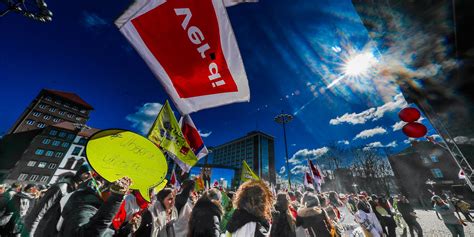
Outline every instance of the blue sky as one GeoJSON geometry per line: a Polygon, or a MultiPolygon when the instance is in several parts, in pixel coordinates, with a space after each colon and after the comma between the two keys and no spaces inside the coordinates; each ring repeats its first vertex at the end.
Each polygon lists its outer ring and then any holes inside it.
{"type": "MultiPolygon", "coordinates": [[[[273,117],[282,111],[294,114],[295,118],[288,126],[289,155],[292,160],[292,170],[299,175],[302,160],[307,157],[314,159],[324,155],[331,144],[379,149],[385,147],[395,152],[407,147],[407,137],[395,125],[399,120],[396,113],[407,104],[395,85],[387,79],[371,73],[358,77],[344,76],[344,65],[352,56],[362,53],[373,55],[374,64],[383,61],[383,55],[376,46],[378,42],[371,42],[367,32],[349,0],[334,1],[286,0],[262,0],[258,3],[241,4],[227,9],[239,46],[249,80],[251,99],[250,103],[239,103],[201,111],[191,115],[203,135],[206,145],[218,145],[241,136],[255,129],[261,130],[275,137],[276,170],[280,171],[284,163],[284,151],[281,126],[273,122],[273,117]]],[[[35,22],[13,13],[1,18],[0,25],[4,33],[1,38],[0,70],[2,77],[0,112],[1,116],[0,133],[5,133],[25,108],[42,88],[47,88],[75,92],[92,105],[95,109],[88,124],[97,128],[122,128],[140,132],[149,126],[160,107],[168,97],[143,61],[112,23],[127,7],[132,1],[96,1],[86,0],[73,3],[54,1],[47,2],[54,14],[53,22],[46,24],[35,22]]],[[[217,171],[215,177],[226,176],[223,171],[217,171]]],[[[429,134],[434,134],[433,129],[429,126],[429,134]]]]}

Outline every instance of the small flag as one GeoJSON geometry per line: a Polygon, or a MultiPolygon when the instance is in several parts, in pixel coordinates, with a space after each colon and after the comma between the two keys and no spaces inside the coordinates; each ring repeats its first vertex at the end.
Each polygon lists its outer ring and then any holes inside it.
{"type": "Polygon", "coordinates": [[[312,180],[314,181],[313,184],[315,188],[318,192],[321,192],[321,184],[324,182],[323,177],[319,169],[319,167],[314,166],[311,160],[309,158],[308,160],[308,165],[310,169],[310,172],[312,180]]]}
{"type": "Polygon", "coordinates": [[[175,171],[173,170],[170,180],[170,184],[176,189],[174,190],[180,190],[181,187],[179,182],[176,177],[175,171]]]}
{"type": "Polygon", "coordinates": [[[313,186],[313,182],[312,178],[308,172],[305,172],[303,183],[305,187],[311,187],[313,186]]]}
{"type": "Polygon", "coordinates": [[[245,160],[243,161],[241,177],[241,182],[246,182],[248,180],[260,180],[260,179],[253,171],[249,166],[245,160]]]}
{"type": "Polygon", "coordinates": [[[188,172],[197,161],[197,157],[191,149],[185,138],[170,106],[167,100],[164,106],[163,106],[158,115],[148,135],[148,139],[161,148],[167,156],[173,159],[180,167],[184,171],[188,172]]]}
{"type": "Polygon", "coordinates": [[[198,191],[205,190],[205,186],[204,181],[201,176],[196,176],[195,183],[195,191],[198,191]]]}
{"type": "Polygon", "coordinates": [[[204,144],[204,143],[194,123],[189,115],[185,115],[183,116],[182,116],[179,122],[182,131],[185,138],[198,160],[204,157],[208,154],[208,150],[204,144]]]}
{"type": "Polygon", "coordinates": [[[461,179],[465,179],[466,177],[464,172],[461,168],[458,174],[458,178],[461,179]]]}
{"type": "Polygon", "coordinates": [[[218,181],[216,181],[218,180],[214,181],[213,186],[214,188],[218,188],[220,186],[218,181]]]}

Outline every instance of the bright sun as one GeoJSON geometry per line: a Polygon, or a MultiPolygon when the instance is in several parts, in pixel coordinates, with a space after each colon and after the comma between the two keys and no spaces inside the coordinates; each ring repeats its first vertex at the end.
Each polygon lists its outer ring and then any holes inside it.
{"type": "Polygon", "coordinates": [[[369,52],[365,52],[365,53],[358,54],[353,57],[348,59],[345,63],[343,67],[344,75],[350,77],[354,77],[363,76],[368,73],[368,71],[371,67],[377,61],[373,54],[369,52]]]}

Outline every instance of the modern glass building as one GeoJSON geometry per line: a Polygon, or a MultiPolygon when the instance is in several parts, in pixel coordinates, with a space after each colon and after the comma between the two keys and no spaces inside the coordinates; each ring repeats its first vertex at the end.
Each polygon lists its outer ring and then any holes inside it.
{"type": "MultiPolygon", "coordinates": [[[[239,168],[242,166],[244,159],[257,175],[263,179],[272,183],[276,183],[274,145],[274,138],[270,135],[264,133],[260,131],[252,131],[245,136],[212,148],[212,163],[216,165],[220,165],[239,168]]],[[[236,177],[240,175],[236,173],[236,177]]]]}

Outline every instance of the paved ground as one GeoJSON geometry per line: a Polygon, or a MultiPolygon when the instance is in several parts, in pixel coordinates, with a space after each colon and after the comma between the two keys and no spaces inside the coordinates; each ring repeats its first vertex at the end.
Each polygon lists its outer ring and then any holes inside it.
{"type": "MultiPolygon", "coordinates": [[[[415,210],[420,218],[418,220],[420,224],[423,229],[424,236],[429,237],[450,237],[451,235],[449,231],[442,221],[438,219],[434,211],[415,210]]],[[[465,235],[467,237],[474,237],[474,223],[466,222],[468,224],[464,227],[465,235]]],[[[400,235],[401,237],[401,230],[397,229],[400,235]]],[[[408,236],[410,236],[408,229],[408,236]]],[[[461,215],[463,218],[462,214],[461,215]]]]}

